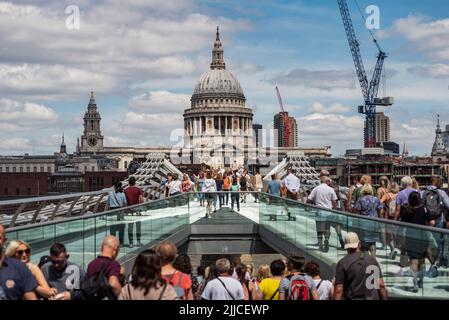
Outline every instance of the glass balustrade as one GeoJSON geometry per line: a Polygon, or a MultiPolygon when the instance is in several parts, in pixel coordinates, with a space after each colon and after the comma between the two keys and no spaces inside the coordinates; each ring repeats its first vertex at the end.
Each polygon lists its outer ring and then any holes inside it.
{"type": "Polygon", "coordinates": [[[104,237],[111,233],[121,238],[120,258],[138,253],[143,248],[139,246],[129,247],[129,233],[132,228],[134,246],[138,244],[138,234],[140,234],[140,242],[145,246],[164,240],[182,227],[195,223],[221,223],[229,225],[242,223],[241,215],[253,223],[258,224],[307,253],[319,262],[331,266],[334,270],[338,261],[347,254],[341,247],[340,233],[343,240],[346,233],[350,231],[356,232],[363,243],[375,243],[375,254],[381,268],[390,296],[400,298],[412,298],[449,299],[449,268],[440,265],[437,275],[429,273],[429,259],[435,258],[438,253],[437,247],[444,248],[447,257],[449,249],[449,231],[379,219],[343,212],[323,209],[299,202],[262,193],[258,194],[259,201],[255,203],[255,193],[239,193],[239,209],[234,195],[234,206],[231,210],[232,198],[230,193],[205,193],[192,192],[135,206],[98,214],[93,214],[46,223],[7,229],[7,240],[19,239],[28,242],[32,250],[32,261],[37,263],[42,255],[48,255],[50,246],[56,242],[65,243],[71,260],[85,267],[99,253],[104,237]],[[414,286],[413,277],[416,259],[412,260],[414,264],[410,267],[410,258],[414,255],[426,255],[422,281],[418,292],[412,292],[414,286]],[[206,215],[208,200],[213,219],[208,219],[206,215]],[[317,227],[323,240],[320,244],[317,227]],[[329,242],[327,250],[325,243],[326,238],[329,242]],[[392,254],[391,247],[397,253],[392,254]]]}

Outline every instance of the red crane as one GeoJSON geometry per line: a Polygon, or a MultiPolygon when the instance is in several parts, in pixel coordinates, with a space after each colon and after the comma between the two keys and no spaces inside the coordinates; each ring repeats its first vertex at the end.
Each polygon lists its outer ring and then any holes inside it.
{"type": "Polygon", "coordinates": [[[282,100],[278,87],[277,86],[275,87],[278,98],[282,116],[284,121],[285,131],[285,136],[286,146],[289,147],[290,147],[290,131],[291,133],[290,126],[290,120],[286,112],[285,112],[282,100]]]}

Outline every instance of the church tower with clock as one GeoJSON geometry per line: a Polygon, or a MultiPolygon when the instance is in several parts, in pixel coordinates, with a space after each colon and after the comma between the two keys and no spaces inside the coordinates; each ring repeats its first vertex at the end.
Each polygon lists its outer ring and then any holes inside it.
{"type": "Polygon", "coordinates": [[[90,100],[88,105],[88,109],[84,116],[84,132],[81,139],[80,153],[95,153],[103,150],[103,141],[104,137],[101,135],[101,131],[100,127],[101,119],[100,115],[98,111],[93,92],[91,92],[90,100]]]}

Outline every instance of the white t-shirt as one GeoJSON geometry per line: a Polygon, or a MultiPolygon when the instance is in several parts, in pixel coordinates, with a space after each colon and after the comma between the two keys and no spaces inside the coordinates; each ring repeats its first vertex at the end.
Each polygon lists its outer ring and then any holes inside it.
{"type": "Polygon", "coordinates": [[[181,181],[177,180],[174,180],[170,182],[168,186],[169,186],[170,190],[170,194],[172,194],[176,192],[181,192],[181,185],[182,185],[181,181]]]}
{"type": "Polygon", "coordinates": [[[298,177],[292,174],[289,174],[288,176],[284,178],[284,184],[287,189],[291,192],[298,192],[300,187],[300,183],[298,177]]]}
{"type": "Polygon", "coordinates": [[[214,179],[206,179],[203,184],[203,187],[202,192],[215,192],[217,189],[216,183],[214,179]]]}
{"type": "Polygon", "coordinates": [[[320,279],[314,279],[315,285],[317,288],[317,292],[320,299],[321,300],[330,300],[330,292],[333,286],[332,282],[328,280],[320,279]],[[321,285],[320,283],[321,281],[321,285]],[[319,288],[318,286],[319,284],[319,288]]]}
{"type": "Polygon", "coordinates": [[[323,183],[318,186],[314,188],[308,198],[309,200],[314,202],[316,206],[329,209],[332,209],[332,201],[336,201],[337,200],[337,196],[333,188],[329,187],[327,184],[323,183]]]}
{"type": "Polygon", "coordinates": [[[208,300],[244,300],[244,293],[243,288],[240,282],[231,277],[219,277],[220,280],[216,279],[210,281],[206,286],[202,294],[201,298],[208,300]]]}

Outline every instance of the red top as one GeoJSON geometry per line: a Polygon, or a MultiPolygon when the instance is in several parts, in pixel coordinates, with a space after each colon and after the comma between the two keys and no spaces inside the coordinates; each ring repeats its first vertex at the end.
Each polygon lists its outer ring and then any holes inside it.
{"type": "Polygon", "coordinates": [[[139,204],[139,199],[140,195],[143,195],[143,191],[139,188],[135,186],[130,186],[124,190],[125,195],[127,200],[128,205],[132,206],[133,205],[139,204]]]}
{"type": "Polygon", "coordinates": [[[170,284],[175,287],[176,286],[178,286],[184,289],[184,295],[183,299],[187,301],[187,294],[192,285],[192,281],[189,275],[176,270],[174,274],[162,275],[163,279],[169,284],[170,284]],[[180,277],[182,277],[182,278],[180,282],[180,277]]]}

